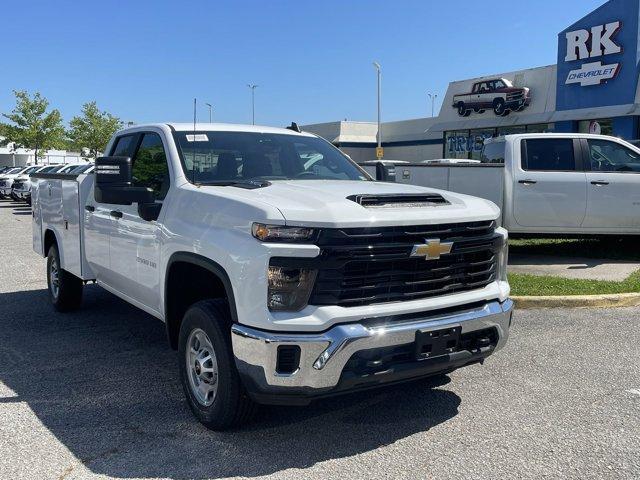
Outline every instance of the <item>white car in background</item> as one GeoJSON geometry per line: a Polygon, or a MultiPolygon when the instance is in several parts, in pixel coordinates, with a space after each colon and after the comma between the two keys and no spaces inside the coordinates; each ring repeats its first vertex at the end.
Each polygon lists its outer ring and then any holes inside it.
{"type": "Polygon", "coordinates": [[[15,178],[21,175],[25,171],[32,167],[16,167],[9,170],[0,176],[0,197],[5,198],[9,197],[11,195],[12,187],[15,178]]]}
{"type": "Polygon", "coordinates": [[[74,175],[77,175],[81,173],[90,173],[93,169],[93,163],[83,163],[81,164],[55,165],[51,166],[38,166],[36,170],[28,171],[28,175],[23,177],[22,175],[14,180],[12,195],[17,200],[23,200],[30,204],[31,204],[31,188],[32,184],[30,175],[34,174],[55,173],[74,175]]]}

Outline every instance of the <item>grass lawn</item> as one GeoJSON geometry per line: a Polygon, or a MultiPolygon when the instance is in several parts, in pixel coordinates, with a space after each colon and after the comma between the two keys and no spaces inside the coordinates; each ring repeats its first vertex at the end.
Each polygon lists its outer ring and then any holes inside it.
{"type": "Polygon", "coordinates": [[[584,239],[548,238],[522,239],[509,239],[510,253],[550,255],[607,259],[624,260],[640,260],[640,238],[628,237],[624,238],[584,239]]]}
{"type": "Polygon", "coordinates": [[[640,271],[637,271],[621,282],[575,279],[569,279],[560,277],[546,276],[540,276],[524,274],[509,274],[508,277],[511,287],[511,294],[518,296],[533,296],[537,295],[552,296],[577,295],[586,295],[607,294],[640,292],[640,271]]]}
{"type": "Polygon", "coordinates": [[[558,255],[566,257],[607,258],[614,260],[640,260],[640,237],[636,238],[632,237],[616,238],[545,238],[509,239],[509,252],[536,255],[558,255]]]}
{"type": "MultiPolygon", "coordinates": [[[[640,238],[636,239],[627,237],[622,239],[611,238],[599,239],[551,239],[547,238],[531,239],[510,239],[510,254],[551,255],[558,256],[640,261],[640,238]]],[[[540,276],[514,273],[508,275],[513,295],[523,296],[542,295],[548,296],[610,294],[621,293],[640,292],[640,271],[637,271],[622,282],[575,279],[549,276],[540,276]]]]}

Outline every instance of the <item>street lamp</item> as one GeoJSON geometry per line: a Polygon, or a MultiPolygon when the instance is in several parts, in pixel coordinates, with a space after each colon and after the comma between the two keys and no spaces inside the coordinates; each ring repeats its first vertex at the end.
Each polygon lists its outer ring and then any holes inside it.
{"type": "Polygon", "coordinates": [[[436,94],[429,93],[427,94],[431,101],[431,117],[435,116],[434,115],[434,105],[435,99],[439,96],[436,94]]]}
{"type": "Polygon", "coordinates": [[[259,86],[255,84],[247,84],[247,85],[251,90],[252,111],[252,124],[255,125],[255,89],[259,86]]]}
{"type": "Polygon", "coordinates": [[[209,103],[205,103],[206,107],[207,105],[209,109],[209,123],[212,123],[212,105],[209,103]]]}
{"type": "Polygon", "coordinates": [[[377,144],[378,148],[381,148],[381,87],[381,67],[379,63],[374,61],[373,64],[377,71],[377,144]]]}

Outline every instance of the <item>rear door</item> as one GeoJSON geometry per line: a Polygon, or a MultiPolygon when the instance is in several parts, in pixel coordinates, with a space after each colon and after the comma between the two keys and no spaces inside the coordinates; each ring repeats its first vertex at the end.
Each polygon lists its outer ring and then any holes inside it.
{"type": "Polygon", "coordinates": [[[634,150],[618,142],[602,139],[581,139],[586,163],[587,195],[587,205],[586,216],[582,226],[588,228],[623,229],[640,230],[640,154],[634,150]]]}
{"type": "Polygon", "coordinates": [[[548,137],[520,139],[520,162],[514,161],[513,210],[516,222],[523,227],[547,227],[555,230],[563,228],[576,228],[581,226],[585,216],[587,198],[586,187],[586,175],[583,169],[579,140],[568,137],[548,137]]]}

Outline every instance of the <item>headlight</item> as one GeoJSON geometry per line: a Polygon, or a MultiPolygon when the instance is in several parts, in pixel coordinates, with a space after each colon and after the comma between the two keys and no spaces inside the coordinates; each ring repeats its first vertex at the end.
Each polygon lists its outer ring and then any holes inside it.
{"type": "Polygon", "coordinates": [[[289,227],[273,225],[268,225],[257,223],[253,223],[252,228],[252,233],[254,237],[262,241],[268,242],[307,241],[313,238],[315,231],[314,229],[306,227],[289,227]]]}
{"type": "Polygon", "coordinates": [[[502,228],[498,228],[496,232],[503,236],[503,244],[499,253],[498,266],[498,280],[503,281],[507,281],[508,254],[509,249],[508,246],[508,234],[506,230],[502,228]]]}
{"type": "Polygon", "coordinates": [[[269,266],[268,275],[268,308],[271,310],[276,310],[299,311],[307,305],[316,276],[317,271],[301,268],[294,268],[274,266],[269,266]]]}

